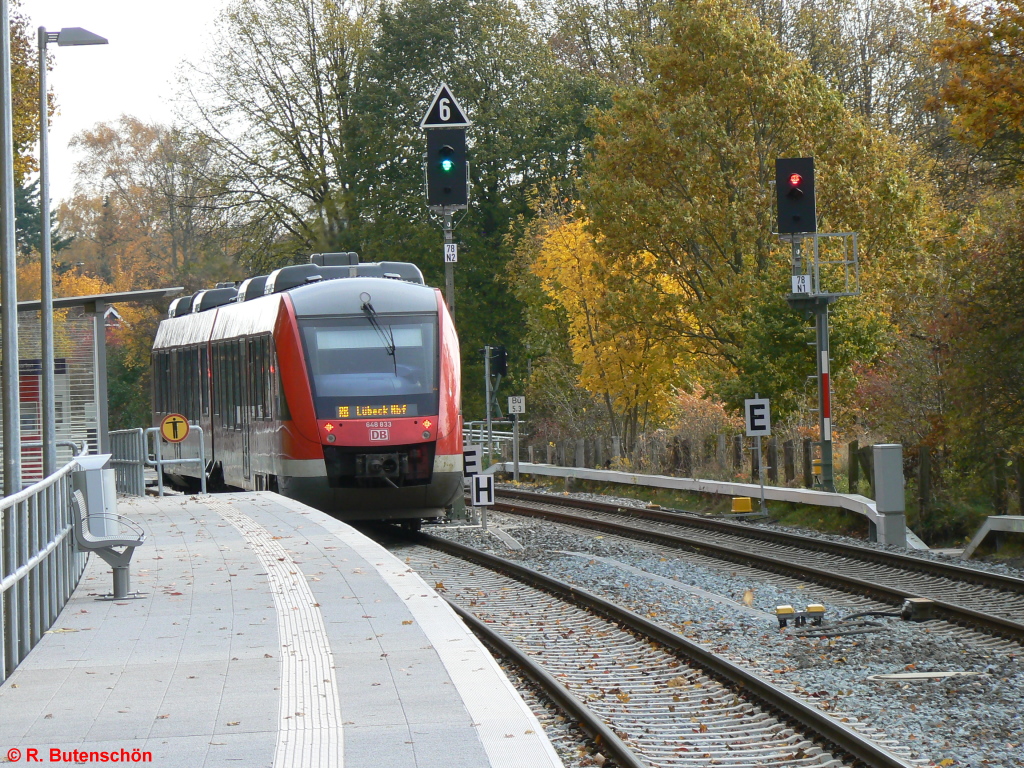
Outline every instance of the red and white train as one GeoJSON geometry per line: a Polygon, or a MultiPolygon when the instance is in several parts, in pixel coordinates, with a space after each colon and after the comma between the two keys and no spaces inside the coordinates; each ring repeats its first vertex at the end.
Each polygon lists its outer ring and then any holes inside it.
{"type": "MultiPolygon", "coordinates": [[[[348,520],[383,519],[417,520],[441,517],[462,491],[463,459],[459,341],[439,290],[425,285],[418,267],[402,262],[359,263],[355,253],[314,255],[310,264],[290,266],[232,287],[219,287],[176,300],[158,330],[153,349],[153,424],[176,412],[203,428],[210,488],[273,490],[348,520]]],[[[198,465],[176,465],[170,479],[188,488],[198,488],[198,465]]]]}

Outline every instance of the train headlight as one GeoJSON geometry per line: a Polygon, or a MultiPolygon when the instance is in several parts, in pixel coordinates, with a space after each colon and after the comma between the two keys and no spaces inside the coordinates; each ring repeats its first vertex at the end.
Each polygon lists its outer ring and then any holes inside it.
{"type": "Polygon", "coordinates": [[[423,439],[429,439],[430,437],[430,432],[428,431],[423,431],[422,436],[423,439]]]}
{"type": "Polygon", "coordinates": [[[326,439],[330,443],[334,443],[336,440],[336,436],[332,434],[329,434],[326,439]]]}

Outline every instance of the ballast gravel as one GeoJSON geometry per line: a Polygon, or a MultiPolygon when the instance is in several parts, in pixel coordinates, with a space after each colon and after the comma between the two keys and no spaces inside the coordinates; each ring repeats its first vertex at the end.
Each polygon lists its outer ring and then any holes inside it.
{"type": "MultiPolygon", "coordinates": [[[[923,766],[1024,766],[1024,650],[1018,645],[938,622],[909,623],[893,617],[863,617],[842,623],[841,618],[863,611],[866,600],[810,584],[801,584],[726,563],[717,564],[674,550],[534,519],[491,512],[488,520],[525,547],[512,550],[498,537],[473,526],[429,527],[429,531],[521,563],[601,595],[753,669],[767,679],[865,732],[907,747],[923,766]],[[827,605],[823,626],[779,629],[775,607],[787,603],[798,610],[815,601],[827,605]],[[921,679],[919,673],[957,672],[963,675],[921,679]],[[860,632],[832,637],[819,636],[844,628],[860,632]],[[903,675],[906,679],[870,679],[880,675],[903,675]]],[[[571,496],[637,506],[645,503],[588,494],[571,496]]],[[[1011,568],[989,566],[990,570],[1021,576],[1011,568]]],[[[812,534],[836,540],[851,541],[842,537],[812,534]]]]}

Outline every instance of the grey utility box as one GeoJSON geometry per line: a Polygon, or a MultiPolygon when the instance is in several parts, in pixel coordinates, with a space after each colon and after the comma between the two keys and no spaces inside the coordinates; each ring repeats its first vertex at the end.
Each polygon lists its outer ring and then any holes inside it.
{"type": "Polygon", "coordinates": [[[89,516],[89,532],[95,536],[104,537],[118,536],[121,531],[115,516],[117,513],[115,472],[113,468],[108,468],[111,454],[80,456],[77,460],[81,469],[72,473],[72,490],[80,490],[85,498],[89,516]]]}
{"type": "Polygon", "coordinates": [[[878,532],[879,543],[907,547],[906,534],[905,503],[902,446],[898,444],[881,444],[873,446],[873,458],[876,508],[883,521],[878,532]]]}

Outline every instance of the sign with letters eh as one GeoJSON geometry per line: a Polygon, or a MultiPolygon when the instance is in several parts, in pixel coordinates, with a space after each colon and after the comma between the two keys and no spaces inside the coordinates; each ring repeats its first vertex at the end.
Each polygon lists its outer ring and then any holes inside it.
{"type": "Polygon", "coordinates": [[[747,436],[770,436],[771,432],[770,404],[768,398],[759,398],[755,399],[747,399],[743,402],[747,436]]]}
{"type": "Polygon", "coordinates": [[[442,83],[436,92],[427,111],[420,124],[421,129],[436,128],[450,128],[467,127],[471,125],[464,112],[446,84],[442,83]]]}
{"type": "Polygon", "coordinates": [[[508,399],[508,414],[514,414],[521,415],[525,414],[525,396],[510,396],[508,399]]]}
{"type": "Polygon", "coordinates": [[[476,474],[472,477],[471,500],[473,506],[487,506],[494,505],[495,501],[494,476],[489,474],[485,475],[476,474]]]}

